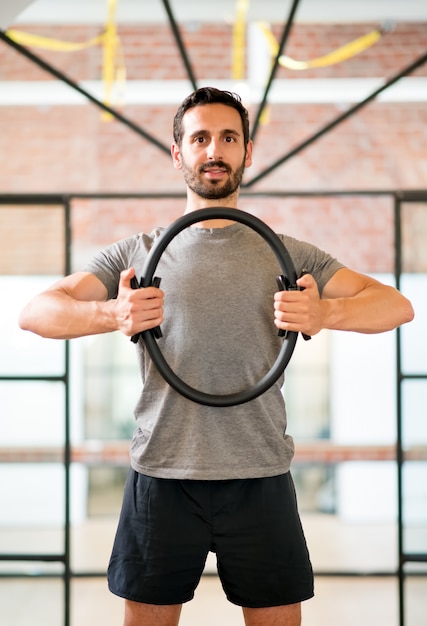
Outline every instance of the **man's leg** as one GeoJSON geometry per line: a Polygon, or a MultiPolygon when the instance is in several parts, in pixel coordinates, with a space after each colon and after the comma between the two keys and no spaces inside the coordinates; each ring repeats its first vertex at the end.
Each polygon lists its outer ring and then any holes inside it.
{"type": "Polygon", "coordinates": [[[126,485],[121,513],[108,571],[108,584],[111,592],[126,600],[124,626],[176,626],[179,621],[182,603],[191,600],[201,577],[211,541],[210,528],[200,510],[210,508],[210,491],[202,481],[183,481],[152,478],[130,470],[126,485]]]}
{"type": "Polygon", "coordinates": [[[242,608],[246,626],[300,626],[301,622],[301,603],[297,603],[295,604],[264,608],[242,608]]]}
{"type": "Polygon", "coordinates": [[[125,611],[124,626],[178,626],[182,606],[181,604],[171,605],[159,605],[147,604],[125,600],[125,611]]]}

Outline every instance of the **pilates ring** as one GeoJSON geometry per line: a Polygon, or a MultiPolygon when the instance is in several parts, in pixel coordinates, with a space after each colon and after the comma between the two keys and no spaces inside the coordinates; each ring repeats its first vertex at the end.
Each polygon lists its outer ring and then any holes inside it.
{"type": "MultiPolygon", "coordinates": [[[[213,219],[227,219],[241,223],[251,228],[261,236],[269,244],[277,259],[290,289],[296,289],[296,273],[290,256],[286,248],[274,231],[261,220],[254,216],[238,209],[223,207],[215,207],[196,210],[179,218],[164,230],[150,251],[145,261],[139,286],[146,287],[159,283],[159,279],[153,277],[160,259],[167,246],[181,231],[197,222],[213,219]]],[[[280,377],[288,364],[294,350],[298,334],[297,332],[285,332],[283,343],[277,358],[269,372],[262,377],[252,388],[226,395],[217,395],[205,393],[190,386],[177,376],[165,359],[155,339],[161,336],[160,329],[156,328],[141,332],[147,350],[154,364],[165,381],[175,390],[188,399],[200,404],[216,407],[227,407],[242,404],[254,399],[269,389],[280,377]]],[[[139,334],[131,338],[135,342],[139,339],[139,334]]]]}

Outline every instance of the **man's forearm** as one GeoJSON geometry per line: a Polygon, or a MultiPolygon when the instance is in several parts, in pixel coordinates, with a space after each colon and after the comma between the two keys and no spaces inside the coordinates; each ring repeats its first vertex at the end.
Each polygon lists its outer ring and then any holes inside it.
{"type": "Polygon", "coordinates": [[[324,327],[330,329],[351,331],[363,333],[376,333],[388,331],[412,320],[414,315],[411,304],[400,292],[389,286],[373,284],[354,296],[321,301],[324,309],[324,327]]]}
{"type": "Polygon", "coordinates": [[[113,301],[88,301],[76,300],[64,293],[47,291],[35,297],[23,310],[19,318],[19,324],[22,329],[31,331],[45,338],[62,339],[68,339],[118,330],[113,311],[113,301]]]}

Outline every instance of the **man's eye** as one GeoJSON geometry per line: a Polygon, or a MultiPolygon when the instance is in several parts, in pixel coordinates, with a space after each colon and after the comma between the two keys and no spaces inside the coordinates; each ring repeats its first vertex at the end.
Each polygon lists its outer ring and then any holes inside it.
{"type": "Polygon", "coordinates": [[[195,139],[196,143],[203,143],[205,140],[205,138],[201,136],[200,137],[196,137],[195,139]]]}
{"type": "Polygon", "coordinates": [[[229,143],[234,142],[234,140],[235,140],[233,136],[227,136],[225,139],[225,141],[229,143]]]}

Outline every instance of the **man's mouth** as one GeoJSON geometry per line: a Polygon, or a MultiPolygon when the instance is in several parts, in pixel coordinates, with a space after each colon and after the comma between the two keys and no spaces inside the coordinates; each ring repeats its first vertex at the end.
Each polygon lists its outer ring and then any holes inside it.
{"type": "Polygon", "coordinates": [[[201,168],[202,172],[207,173],[219,174],[224,173],[228,173],[229,169],[225,164],[216,164],[212,163],[212,164],[202,166],[201,168]]]}
{"type": "Polygon", "coordinates": [[[205,166],[201,168],[203,174],[208,178],[212,180],[220,179],[224,177],[224,175],[228,174],[228,169],[226,166],[212,165],[208,165],[210,166],[205,166]]]}
{"type": "Polygon", "coordinates": [[[216,175],[217,174],[221,174],[226,173],[226,170],[222,168],[210,168],[208,169],[203,169],[204,173],[216,175]]]}

